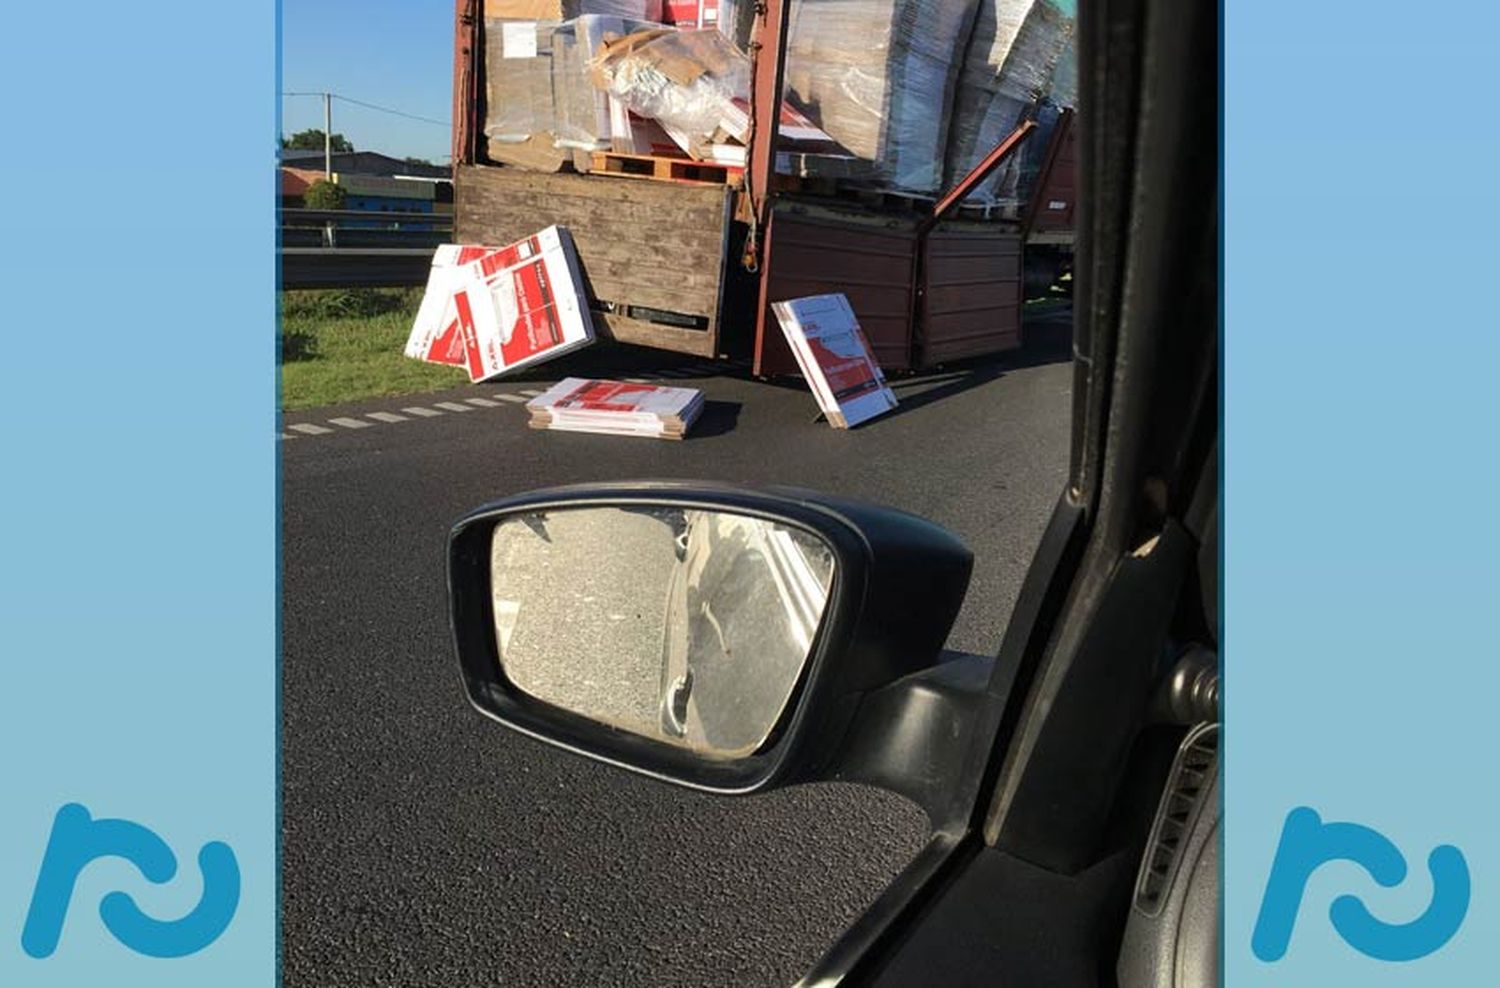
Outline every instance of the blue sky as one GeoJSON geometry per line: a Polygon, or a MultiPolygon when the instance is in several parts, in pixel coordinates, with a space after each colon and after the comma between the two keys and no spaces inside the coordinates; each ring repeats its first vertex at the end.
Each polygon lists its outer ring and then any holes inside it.
{"type": "MultiPolygon", "coordinates": [[[[357,100],[444,122],[450,119],[453,0],[282,0],[282,92],[331,92],[357,100]]],[[[448,127],[404,118],[335,100],[333,104],[333,132],[344,134],[357,149],[379,151],[400,157],[415,156],[446,164],[450,146],[448,127]]],[[[284,134],[323,126],[323,100],[311,97],[281,98],[284,134]]]]}

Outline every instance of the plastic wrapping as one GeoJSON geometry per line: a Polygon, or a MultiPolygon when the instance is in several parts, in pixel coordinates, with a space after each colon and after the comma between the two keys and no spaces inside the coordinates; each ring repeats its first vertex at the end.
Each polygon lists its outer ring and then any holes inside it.
{"type": "Polygon", "coordinates": [[[1049,88],[1049,98],[1061,107],[1077,108],[1077,58],[1076,43],[1071,36],[1054,70],[1049,88]]]}
{"type": "Polygon", "coordinates": [[[587,150],[607,150],[613,145],[609,97],[596,86],[590,64],[603,48],[606,36],[619,37],[654,26],[646,22],[612,15],[584,15],[559,25],[552,34],[552,79],[555,145],[559,147],[587,150]]]}
{"type": "MultiPolygon", "coordinates": [[[[1051,0],[982,0],[971,39],[959,72],[952,116],[945,178],[948,185],[958,181],[1021,123],[1034,105],[1049,94],[1059,64],[1072,39],[1073,19],[1051,0]]],[[[1046,144],[1034,133],[1019,153],[1010,157],[976,193],[979,198],[1006,200],[1020,197],[1019,181],[1024,160],[1046,144]]]]}
{"type": "Polygon", "coordinates": [[[718,29],[740,49],[748,52],[755,16],[755,3],[751,0],[719,0],[719,12],[718,29]]]}
{"type": "Polygon", "coordinates": [[[1036,188],[1036,183],[1046,159],[1048,149],[1054,137],[1062,107],[1048,98],[1037,110],[1035,118],[1038,126],[1034,134],[1021,148],[1012,189],[1013,196],[1021,202],[1028,202],[1036,188]]]}
{"type": "Polygon", "coordinates": [[[735,117],[743,118],[743,111],[736,112],[736,103],[743,107],[749,96],[750,68],[748,57],[716,30],[675,31],[663,29],[638,32],[604,48],[592,62],[598,84],[640,116],[654,119],[687,146],[715,141],[727,137],[743,137],[735,123],[735,117]]]}
{"type": "MultiPolygon", "coordinates": [[[[578,50],[577,22],[593,18],[609,18],[618,30],[660,20],[663,0],[485,0],[484,40],[486,111],[484,133],[492,142],[516,144],[538,139],[550,144],[560,126],[568,135],[556,137],[559,147],[592,147],[598,145],[600,120],[592,119],[592,88],[586,66],[588,54],[578,50]]],[[[604,122],[603,141],[608,142],[607,115],[604,122]]]]}
{"type": "Polygon", "coordinates": [[[523,143],[538,134],[550,134],[555,126],[551,59],[552,35],[558,24],[554,21],[485,21],[486,138],[501,143],[523,143]]]}
{"type": "Polygon", "coordinates": [[[961,46],[972,24],[976,8],[974,0],[794,0],[790,16],[786,75],[788,96],[822,129],[857,157],[874,162],[878,178],[894,188],[924,193],[938,192],[942,183],[949,114],[961,46]]]}

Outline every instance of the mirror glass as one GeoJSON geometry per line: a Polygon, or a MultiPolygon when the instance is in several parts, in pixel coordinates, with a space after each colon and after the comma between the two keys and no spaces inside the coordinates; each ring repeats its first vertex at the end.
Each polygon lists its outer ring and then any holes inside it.
{"type": "Polygon", "coordinates": [[[497,649],[504,675],[515,687],[540,700],[623,730],[688,748],[709,758],[741,758],[758,750],[777,722],[809,657],[830,592],[836,561],[820,537],[773,521],[721,511],[635,505],[573,507],[508,515],[494,528],[491,547],[491,587],[497,649]]]}

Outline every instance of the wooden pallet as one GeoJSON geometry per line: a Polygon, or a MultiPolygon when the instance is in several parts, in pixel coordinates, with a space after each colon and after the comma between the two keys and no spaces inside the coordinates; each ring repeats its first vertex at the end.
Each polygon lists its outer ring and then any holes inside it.
{"type": "Polygon", "coordinates": [[[649,155],[637,155],[608,151],[591,152],[591,172],[631,178],[704,185],[722,185],[739,188],[743,179],[742,170],[734,167],[691,159],[649,155]]]}

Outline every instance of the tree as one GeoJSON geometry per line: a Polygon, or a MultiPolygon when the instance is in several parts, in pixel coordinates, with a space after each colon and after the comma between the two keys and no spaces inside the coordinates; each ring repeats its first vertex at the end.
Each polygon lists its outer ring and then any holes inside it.
{"type": "MultiPolygon", "coordinates": [[[[297,132],[289,138],[282,136],[281,145],[283,149],[300,150],[324,150],[324,131],[314,128],[297,132]]],[[[340,132],[331,135],[331,148],[333,152],[354,152],[354,147],[340,132]]]]}
{"type": "Polygon", "coordinates": [[[343,209],[346,202],[346,192],[344,188],[326,179],[320,179],[310,185],[303,197],[305,207],[310,209],[333,210],[343,209]]]}
{"type": "Polygon", "coordinates": [[[406,164],[417,166],[432,167],[437,167],[433,162],[427,159],[419,157],[408,156],[403,159],[406,164]]]}

